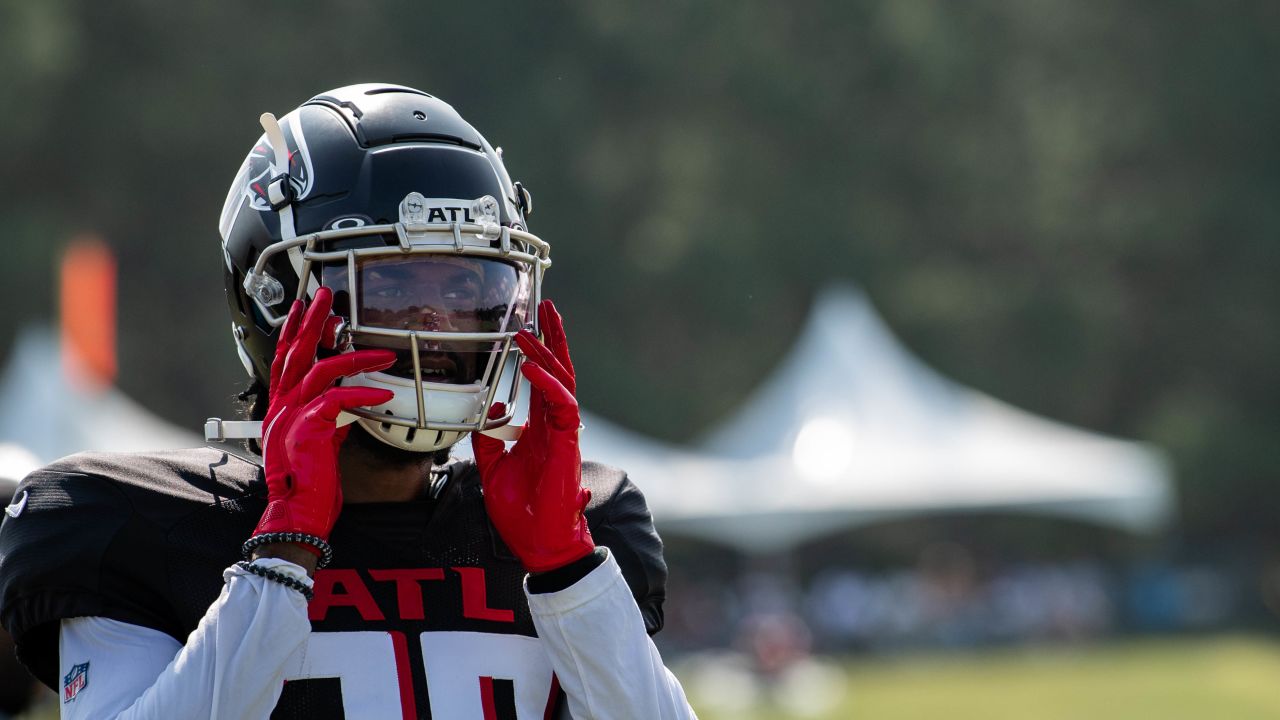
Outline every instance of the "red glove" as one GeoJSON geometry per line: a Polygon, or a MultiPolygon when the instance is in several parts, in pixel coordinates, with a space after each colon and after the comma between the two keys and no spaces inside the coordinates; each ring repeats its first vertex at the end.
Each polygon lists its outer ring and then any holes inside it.
{"type": "MultiPolygon", "coordinates": [[[[545,345],[527,330],[520,331],[515,340],[527,358],[520,370],[531,386],[530,415],[522,435],[509,452],[502,441],[476,432],[471,435],[474,454],[480,471],[486,509],[498,533],[530,572],[544,572],[561,567],[590,554],[595,548],[583,512],[591,493],[581,486],[581,463],[578,439],[580,416],[574,393],[576,385],[561,318],[549,299],[539,305],[539,319],[546,341],[545,345]]],[[[498,402],[491,407],[490,417],[499,417],[506,409],[498,402]]]]}
{"type": "Polygon", "coordinates": [[[303,546],[319,555],[327,548],[327,539],[341,509],[342,501],[337,455],[351,426],[336,427],[339,411],[387,402],[395,394],[390,390],[355,386],[333,387],[333,383],[342,377],[389,367],[397,360],[394,352],[386,350],[359,350],[316,361],[316,349],[331,312],[332,294],[328,287],[321,287],[303,317],[304,302],[295,301],[282,328],[271,370],[268,410],[265,417],[262,444],[269,503],[246,549],[267,542],[291,541],[288,537],[277,536],[266,542],[257,537],[268,533],[299,533],[321,541],[301,540],[303,546]]]}

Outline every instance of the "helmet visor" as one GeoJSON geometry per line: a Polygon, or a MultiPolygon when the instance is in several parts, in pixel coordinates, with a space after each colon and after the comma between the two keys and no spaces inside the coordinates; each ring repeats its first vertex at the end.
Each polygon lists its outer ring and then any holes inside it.
{"type": "Polygon", "coordinates": [[[526,326],[529,316],[530,272],[522,267],[494,258],[417,253],[356,257],[353,273],[348,264],[325,265],[322,270],[322,282],[334,290],[334,311],[353,320],[353,340],[360,346],[396,349],[399,362],[384,372],[413,379],[415,372],[410,333],[419,333],[417,367],[424,381],[469,384],[483,381],[505,340],[498,335],[512,333],[526,326]],[[495,337],[476,338],[477,333],[495,337]]]}

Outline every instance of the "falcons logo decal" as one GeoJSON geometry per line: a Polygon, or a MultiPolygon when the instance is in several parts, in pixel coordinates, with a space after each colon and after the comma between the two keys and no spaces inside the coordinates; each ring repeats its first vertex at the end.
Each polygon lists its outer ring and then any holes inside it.
{"type": "MultiPolygon", "coordinates": [[[[267,197],[267,184],[279,171],[273,167],[274,151],[264,134],[247,157],[248,177],[245,189],[253,209],[263,212],[271,212],[271,204],[267,197]]],[[[288,147],[290,179],[298,199],[305,199],[312,187],[313,169],[305,138],[294,118],[285,118],[281,123],[288,147]]]]}

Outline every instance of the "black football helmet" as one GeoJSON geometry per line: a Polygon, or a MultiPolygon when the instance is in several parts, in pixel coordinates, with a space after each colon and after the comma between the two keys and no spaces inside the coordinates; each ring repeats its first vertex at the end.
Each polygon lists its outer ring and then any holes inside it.
{"type": "Polygon", "coordinates": [[[329,342],[337,353],[368,346],[396,350],[400,360],[391,368],[358,376],[347,382],[393,390],[395,398],[384,405],[353,410],[356,420],[378,439],[402,449],[425,453],[449,447],[470,431],[497,431],[511,416],[488,419],[488,409],[500,393],[508,409],[515,406],[520,353],[511,340],[520,328],[534,327],[543,271],[550,266],[549,245],[527,231],[531,195],[508,176],[500,154],[447,103],[423,92],[396,85],[364,84],[340,88],[315,96],[278,121],[268,113],[260,118],[265,133],[253,146],[230,187],[219,221],[235,346],[248,373],[266,387],[280,326],[294,298],[309,299],[321,285],[334,289],[334,312],[342,319],[329,342]]]}

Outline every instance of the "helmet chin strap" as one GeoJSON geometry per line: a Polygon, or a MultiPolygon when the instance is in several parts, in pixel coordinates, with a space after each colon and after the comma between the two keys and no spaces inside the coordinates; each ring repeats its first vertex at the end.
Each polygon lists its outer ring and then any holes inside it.
{"type": "MultiPolygon", "coordinates": [[[[261,440],[263,432],[263,421],[255,421],[223,420],[216,417],[207,418],[204,428],[205,440],[214,442],[226,440],[252,439],[261,440]]],[[[340,412],[336,423],[339,428],[354,423],[358,418],[350,413],[340,412]]]]}
{"type": "Polygon", "coordinates": [[[508,424],[490,429],[478,431],[483,435],[505,441],[515,441],[519,439],[523,431],[523,425],[517,425],[513,423],[508,424]]]}
{"type": "MultiPolygon", "coordinates": [[[[233,421],[212,417],[207,419],[204,427],[205,441],[218,442],[226,440],[253,439],[261,439],[263,422],[259,421],[233,421]]],[[[487,430],[479,431],[484,435],[508,442],[518,440],[522,433],[524,426],[509,424],[487,430]]],[[[337,421],[339,427],[353,423],[357,420],[356,416],[342,411],[337,421]]]]}
{"type": "Polygon", "coordinates": [[[218,442],[226,440],[253,439],[260,439],[262,435],[262,421],[225,421],[216,417],[207,418],[204,428],[205,441],[218,442]]]}

